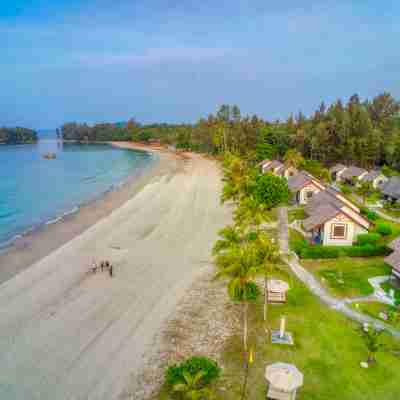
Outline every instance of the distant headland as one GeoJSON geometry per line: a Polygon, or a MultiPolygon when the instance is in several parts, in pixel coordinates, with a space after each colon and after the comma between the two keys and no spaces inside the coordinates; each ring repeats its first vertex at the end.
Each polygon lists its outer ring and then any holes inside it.
{"type": "Polygon", "coordinates": [[[36,131],[26,128],[18,127],[12,128],[8,128],[2,127],[4,128],[0,128],[0,145],[15,144],[30,144],[38,142],[38,135],[36,131]]]}

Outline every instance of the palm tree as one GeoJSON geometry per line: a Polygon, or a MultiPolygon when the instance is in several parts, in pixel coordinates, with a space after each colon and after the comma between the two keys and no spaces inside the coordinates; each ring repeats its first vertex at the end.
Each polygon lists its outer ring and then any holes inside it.
{"type": "Polygon", "coordinates": [[[257,239],[259,248],[260,256],[263,261],[264,267],[264,303],[263,314],[264,322],[267,323],[268,296],[268,287],[267,289],[268,278],[272,271],[278,267],[280,260],[279,247],[275,244],[270,236],[265,233],[259,233],[257,239]]]}
{"type": "Polygon", "coordinates": [[[288,167],[292,167],[297,168],[301,166],[304,162],[304,159],[301,153],[295,149],[288,149],[284,157],[284,164],[288,167]]]}
{"type": "Polygon", "coordinates": [[[239,246],[233,246],[227,249],[223,252],[217,255],[216,260],[216,264],[219,270],[216,275],[216,279],[223,278],[228,278],[228,294],[232,300],[241,303],[243,312],[243,339],[244,351],[247,352],[248,330],[248,306],[250,301],[256,300],[259,294],[258,288],[254,281],[255,276],[262,270],[262,264],[256,244],[253,242],[246,242],[239,246]]]}
{"type": "Polygon", "coordinates": [[[223,163],[223,172],[224,176],[223,179],[224,185],[221,200],[223,202],[231,200],[237,203],[242,199],[246,192],[246,190],[249,180],[250,176],[250,172],[248,167],[246,161],[237,156],[228,153],[225,157],[223,163]]]}
{"type": "Polygon", "coordinates": [[[210,398],[212,394],[211,388],[202,387],[201,381],[204,375],[205,375],[205,371],[198,371],[195,375],[191,375],[190,373],[185,371],[183,374],[184,382],[179,383],[174,385],[172,389],[174,393],[179,393],[183,399],[192,400],[205,400],[210,398]]]}

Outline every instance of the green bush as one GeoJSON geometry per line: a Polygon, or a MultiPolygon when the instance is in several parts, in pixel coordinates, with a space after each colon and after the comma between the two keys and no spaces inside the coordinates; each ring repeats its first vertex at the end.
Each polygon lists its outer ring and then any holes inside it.
{"type": "Polygon", "coordinates": [[[304,259],[321,259],[338,258],[339,256],[339,248],[335,246],[310,245],[310,246],[305,247],[301,250],[300,257],[304,259]]]}
{"type": "Polygon", "coordinates": [[[392,229],[390,225],[382,222],[383,223],[378,223],[376,228],[376,232],[377,232],[383,236],[388,236],[392,234],[392,229]]]}
{"type": "Polygon", "coordinates": [[[297,240],[295,240],[291,241],[290,246],[291,244],[291,249],[297,254],[300,256],[302,251],[304,248],[309,246],[308,242],[304,239],[303,240],[299,239],[297,240]]]}
{"type": "Polygon", "coordinates": [[[361,214],[365,216],[368,220],[372,221],[376,221],[379,217],[377,213],[368,209],[369,208],[363,207],[360,210],[361,214]]]}
{"type": "Polygon", "coordinates": [[[380,245],[367,244],[360,246],[361,245],[345,246],[329,246],[315,245],[311,246],[303,247],[299,254],[300,258],[305,259],[325,259],[343,257],[363,257],[384,256],[390,254],[390,249],[385,245],[380,245]]]}
{"type": "Polygon", "coordinates": [[[387,255],[391,252],[386,245],[380,245],[366,244],[362,246],[355,246],[341,247],[340,251],[341,255],[349,257],[364,257],[383,256],[387,255]]]}
{"type": "Polygon", "coordinates": [[[191,376],[195,376],[199,371],[203,371],[204,373],[203,377],[201,378],[201,382],[200,386],[203,387],[209,384],[219,376],[221,371],[219,367],[216,362],[206,357],[200,357],[196,356],[188,359],[179,364],[172,365],[166,370],[165,377],[166,383],[170,388],[180,383],[186,383],[183,375],[185,372],[190,374],[191,376]]]}
{"type": "Polygon", "coordinates": [[[356,244],[360,246],[362,246],[368,244],[375,244],[381,239],[381,235],[378,233],[368,233],[364,234],[361,234],[357,236],[357,239],[356,244]]]}

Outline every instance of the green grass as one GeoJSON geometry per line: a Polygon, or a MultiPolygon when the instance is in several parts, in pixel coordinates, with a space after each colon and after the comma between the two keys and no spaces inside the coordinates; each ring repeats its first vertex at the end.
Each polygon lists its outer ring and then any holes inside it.
{"type": "Polygon", "coordinates": [[[288,215],[289,223],[291,223],[296,220],[302,220],[306,218],[306,215],[303,207],[299,207],[289,210],[288,215]]]}
{"type": "Polygon", "coordinates": [[[394,291],[394,296],[396,303],[400,305],[400,289],[399,287],[395,287],[390,281],[387,281],[383,283],[382,282],[381,286],[384,291],[389,294],[390,290],[393,289],[394,291]]]}
{"type": "Polygon", "coordinates": [[[400,209],[392,209],[384,207],[382,211],[386,214],[395,218],[400,218],[400,209]]]}
{"type": "MultiPolygon", "coordinates": [[[[359,332],[359,325],[321,304],[308,290],[304,285],[287,272],[276,273],[276,277],[285,279],[290,285],[291,289],[288,294],[288,302],[283,305],[270,305],[268,311],[270,325],[272,329],[279,329],[280,316],[285,315],[287,319],[287,330],[294,334],[295,346],[271,345],[266,335],[262,318],[262,298],[249,308],[249,346],[254,352],[254,362],[249,369],[247,399],[262,400],[266,398],[266,384],[264,376],[266,366],[277,361],[293,363],[304,373],[304,385],[298,392],[297,400],[325,400],[329,399],[352,400],[397,400],[399,395],[400,359],[388,353],[377,353],[377,364],[366,370],[360,368],[359,363],[367,359],[367,350],[359,332]]],[[[226,400],[240,400],[243,380],[243,356],[241,331],[237,333],[226,341],[222,357],[222,375],[217,385],[220,398],[226,400]]],[[[171,400],[165,388],[153,400],[171,400]]],[[[399,346],[400,342],[396,342],[386,333],[382,339],[391,346],[399,346]]]]}
{"type": "Polygon", "coordinates": [[[305,241],[305,239],[303,235],[299,232],[297,230],[289,228],[289,248],[294,252],[296,247],[295,244],[300,242],[301,241],[305,241]]]}
{"type": "Polygon", "coordinates": [[[365,314],[377,319],[381,320],[386,323],[400,330],[400,317],[393,317],[386,321],[380,318],[379,313],[383,312],[390,316],[391,316],[393,311],[397,311],[395,307],[380,303],[381,302],[359,302],[361,303],[352,304],[353,308],[365,314]]]}
{"type": "MultiPolygon", "coordinates": [[[[398,385],[397,381],[400,377],[400,360],[389,354],[378,354],[378,365],[368,370],[362,370],[358,363],[366,359],[367,355],[364,343],[358,332],[358,326],[344,317],[320,304],[316,298],[298,281],[286,275],[285,279],[290,282],[291,288],[286,305],[276,305],[268,307],[272,329],[278,329],[281,315],[286,314],[288,330],[294,334],[295,346],[272,345],[268,341],[263,328],[261,301],[250,309],[250,346],[255,350],[255,360],[250,370],[248,386],[248,399],[265,399],[266,387],[264,375],[266,365],[279,361],[294,363],[304,373],[304,385],[298,392],[298,400],[323,400],[330,399],[353,400],[368,400],[377,399],[394,400],[398,398],[398,385]]],[[[226,345],[223,357],[224,373],[219,385],[226,388],[223,394],[223,400],[239,400],[243,374],[243,363],[241,338],[239,334],[230,339],[226,345]]],[[[384,337],[388,342],[392,343],[392,338],[384,337]]]]}
{"type": "Polygon", "coordinates": [[[369,295],[373,293],[373,287],[368,283],[368,278],[381,275],[390,275],[392,269],[383,262],[382,257],[360,258],[347,258],[342,258],[327,260],[302,260],[302,265],[310,271],[314,273],[329,290],[334,295],[341,298],[364,296],[369,295]]]}

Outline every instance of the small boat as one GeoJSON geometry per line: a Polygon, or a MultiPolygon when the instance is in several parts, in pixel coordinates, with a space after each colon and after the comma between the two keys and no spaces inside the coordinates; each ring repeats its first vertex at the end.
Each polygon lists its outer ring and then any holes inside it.
{"type": "Polygon", "coordinates": [[[44,155],[43,153],[43,158],[46,159],[55,159],[57,158],[56,153],[45,153],[44,155]]]}

